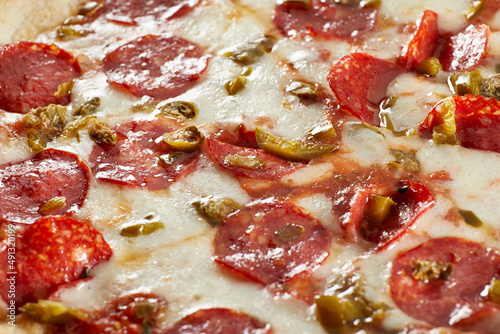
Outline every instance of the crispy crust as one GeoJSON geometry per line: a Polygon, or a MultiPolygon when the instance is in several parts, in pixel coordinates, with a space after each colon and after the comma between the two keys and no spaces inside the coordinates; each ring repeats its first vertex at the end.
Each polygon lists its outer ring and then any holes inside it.
{"type": "Polygon", "coordinates": [[[78,6],[84,0],[2,0],[0,3],[0,44],[5,44],[21,40],[27,40],[34,37],[44,30],[62,23],[67,17],[76,13],[78,6]]]}

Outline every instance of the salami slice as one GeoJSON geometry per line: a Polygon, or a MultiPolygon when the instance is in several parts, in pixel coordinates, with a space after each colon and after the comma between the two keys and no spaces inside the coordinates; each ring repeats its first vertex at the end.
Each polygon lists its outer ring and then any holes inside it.
{"type": "Polygon", "coordinates": [[[83,205],[89,185],[90,170],[75,154],[54,149],[48,149],[39,153],[32,158],[21,162],[11,163],[0,166],[0,221],[28,224],[45,215],[64,215],[75,211],[83,205]]]}
{"type": "Polygon", "coordinates": [[[485,24],[474,24],[468,26],[465,30],[453,36],[449,37],[443,47],[439,58],[444,70],[447,71],[463,71],[468,70],[480,64],[483,58],[486,56],[488,39],[490,32],[489,26],[485,24]]]}
{"type": "Polygon", "coordinates": [[[158,318],[164,314],[167,307],[167,303],[163,298],[151,293],[147,294],[141,293],[126,295],[117,299],[98,310],[91,312],[86,320],[72,322],[60,327],[63,333],[81,333],[90,334],[113,333],[123,333],[132,334],[151,333],[155,330],[158,330],[158,318]]]}
{"type": "Polygon", "coordinates": [[[182,128],[182,123],[166,118],[159,118],[152,121],[136,121],[121,125],[114,129],[118,138],[116,145],[95,144],[89,158],[95,176],[100,180],[127,186],[145,188],[151,190],[167,189],[169,185],[195,165],[198,155],[196,151],[187,153],[175,151],[161,142],[162,135],[182,128]]]}
{"type": "Polygon", "coordinates": [[[104,15],[107,20],[117,23],[128,25],[136,25],[139,18],[154,20],[166,20],[181,17],[192,11],[199,2],[198,0],[151,0],[147,1],[139,0],[107,0],[97,14],[104,15]]]}
{"type": "MultiPolygon", "coordinates": [[[[38,220],[27,228],[23,234],[16,239],[15,268],[8,270],[6,266],[0,266],[0,278],[15,276],[15,296],[16,306],[20,307],[27,302],[34,302],[38,299],[46,298],[49,293],[56,289],[59,285],[79,279],[85,271],[110,258],[112,251],[100,233],[88,224],[65,217],[46,217],[38,220]],[[16,276],[9,272],[16,272],[16,276]]],[[[7,301],[8,282],[4,279],[0,279],[0,292],[3,299],[7,301]]]]}
{"type": "Polygon", "coordinates": [[[456,138],[463,147],[481,150],[492,151],[500,153],[500,102],[493,98],[487,98],[477,95],[467,95],[463,96],[453,96],[436,104],[419,127],[420,136],[431,139],[434,127],[442,124],[439,115],[445,101],[453,103],[454,109],[454,120],[456,128],[456,138]]]}
{"type": "Polygon", "coordinates": [[[377,126],[380,124],[379,115],[379,104],[387,94],[387,88],[391,81],[404,72],[403,68],[395,64],[375,58],[369,55],[362,53],[353,53],[340,58],[330,69],[327,78],[331,89],[335,95],[342,110],[350,113],[364,122],[377,126]]]}
{"type": "Polygon", "coordinates": [[[449,237],[431,240],[398,256],[393,263],[390,279],[390,285],[392,297],[397,306],[405,313],[417,319],[425,321],[437,326],[456,326],[486,334],[497,333],[500,312],[499,305],[492,304],[487,294],[484,294],[492,279],[498,279],[500,272],[500,254],[492,249],[486,249],[480,244],[463,239],[449,237]],[[432,266],[433,270],[426,271],[421,269],[425,265],[432,266]],[[493,325],[496,318],[496,325],[493,325]]]}
{"type": "Polygon", "coordinates": [[[271,326],[255,318],[240,312],[229,309],[221,308],[213,308],[199,310],[189,315],[177,322],[174,326],[162,334],[197,334],[201,333],[208,334],[217,334],[221,333],[228,334],[238,334],[242,333],[249,334],[272,334],[271,326]]]}
{"type": "Polygon", "coordinates": [[[210,156],[221,167],[231,172],[236,176],[247,177],[257,179],[275,180],[285,175],[291,173],[305,164],[291,162],[279,158],[266,152],[261,149],[236,146],[222,142],[210,136],[207,141],[210,156]]]}
{"type": "Polygon", "coordinates": [[[310,0],[310,6],[291,6],[283,1],[277,4],[273,20],[277,28],[284,34],[289,36],[300,35],[307,35],[318,36],[329,39],[341,38],[342,39],[350,39],[359,38],[365,33],[373,30],[377,22],[378,10],[375,8],[363,8],[357,5],[346,5],[334,4],[332,1],[310,0]]]}
{"type": "Polygon", "coordinates": [[[203,56],[203,50],[198,46],[182,38],[174,36],[166,37],[151,35],[146,35],[121,46],[107,55],[102,64],[110,84],[120,87],[135,96],[140,97],[147,95],[161,100],[177,96],[192,88],[208,66],[208,57],[203,56]]]}
{"type": "Polygon", "coordinates": [[[258,202],[230,216],[222,223],[217,232],[214,241],[214,248],[215,261],[223,268],[240,277],[266,285],[283,281],[300,273],[313,270],[321,264],[327,257],[331,241],[330,235],[320,222],[312,217],[300,207],[290,203],[268,202],[258,202]]]}
{"type": "Polygon", "coordinates": [[[439,39],[439,35],[437,23],[437,14],[429,10],[425,10],[418,24],[417,29],[408,44],[404,48],[401,56],[398,61],[401,65],[405,66],[411,70],[415,70],[421,62],[428,58],[433,56],[438,45],[439,39]]]}
{"type": "Polygon", "coordinates": [[[26,114],[34,107],[44,107],[50,104],[58,104],[65,105],[69,103],[71,98],[69,94],[56,94],[60,85],[71,81],[77,77],[81,71],[77,60],[67,52],[54,45],[26,42],[20,42],[3,46],[0,50],[0,108],[12,112],[26,114]]]}

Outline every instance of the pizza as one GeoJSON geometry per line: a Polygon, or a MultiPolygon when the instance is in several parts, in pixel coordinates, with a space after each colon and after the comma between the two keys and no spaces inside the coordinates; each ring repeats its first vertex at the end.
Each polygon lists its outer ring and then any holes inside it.
{"type": "Polygon", "coordinates": [[[500,0],[89,0],[9,1],[0,2],[0,333],[270,334],[357,333],[423,334],[497,333],[500,320],[500,96],[500,0]]]}

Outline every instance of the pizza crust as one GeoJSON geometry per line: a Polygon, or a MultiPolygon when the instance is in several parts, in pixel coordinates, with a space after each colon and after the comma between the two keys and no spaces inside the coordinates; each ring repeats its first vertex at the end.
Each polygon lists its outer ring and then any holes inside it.
{"type": "Polygon", "coordinates": [[[62,23],[68,17],[76,13],[79,5],[84,1],[80,0],[2,0],[0,3],[0,43],[5,44],[21,40],[25,40],[33,38],[43,31],[62,23]]]}

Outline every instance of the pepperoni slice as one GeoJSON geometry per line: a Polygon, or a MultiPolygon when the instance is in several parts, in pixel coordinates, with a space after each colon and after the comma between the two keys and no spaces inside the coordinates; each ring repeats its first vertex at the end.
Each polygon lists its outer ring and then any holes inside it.
{"type": "Polygon", "coordinates": [[[500,115],[498,112],[500,109],[500,102],[496,99],[473,95],[466,95],[464,96],[453,96],[436,104],[419,128],[420,136],[424,138],[431,138],[434,127],[440,124],[439,116],[438,116],[444,101],[451,101],[455,108],[456,138],[463,147],[481,150],[492,151],[500,153],[500,115]]]}
{"type": "Polygon", "coordinates": [[[259,320],[246,314],[229,309],[221,308],[213,308],[199,310],[189,315],[177,322],[174,326],[162,334],[217,334],[221,333],[228,334],[271,334],[272,330],[270,325],[266,324],[259,320]]]}
{"type": "Polygon", "coordinates": [[[417,29],[408,44],[404,48],[401,56],[398,61],[399,64],[406,67],[411,70],[415,70],[421,62],[428,58],[433,56],[438,45],[439,39],[439,35],[437,21],[437,13],[426,9],[417,25],[417,29]]]}
{"type": "Polygon", "coordinates": [[[359,222],[357,229],[362,238],[368,241],[376,244],[380,247],[386,246],[401,236],[411,227],[418,217],[435,204],[435,199],[429,191],[426,186],[412,181],[401,181],[398,190],[388,196],[393,200],[395,204],[390,210],[387,217],[383,221],[379,222],[370,221],[366,216],[359,222]]]}
{"type": "Polygon", "coordinates": [[[342,110],[350,113],[364,122],[377,126],[380,124],[379,115],[379,104],[387,94],[387,87],[393,79],[404,72],[403,68],[395,64],[375,58],[369,55],[362,53],[353,53],[343,57],[336,62],[330,69],[327,77],[330,87],[335,95],[342,110]]]}
{"type": "Polygon", "coordinates": [[[158,318],[164,314],[167,307],[167,303],[163,298],[151,293],[147,294],[141,293],[137,293],[121,297],[106,305],[102,308],[96,311],[91,312],[86,320],[72,322],[60,327],[64,333],[83,333],[88,334],[117,333],[137,334],[157,332],[158,327],[157,322],[158,318]]]}
{"type": "Polygon", "coordinates": [[[398,256],[393,263],[390,279],[390,285],[392,297],[397,306],[404,312],[414,318],[425,321],[437,326],[467,326],[463,329],[475,330],[481,333],[497,333],[497,327],[492,326],[492,321],[500,317],[499,305],[494,305],[484,293],[489,285],[492,279],[498,279],[500,272],[500,254],[492,249],[487,249],[477,243],[463,239],[450,237],[431,240],[398,256]],[[441,278],[437,275],[428,279],[423,279],[417,275],[415,270],[417,261],[423,261],[451,265],[451,275],[441,278]]]}
{"type": "Polygon", "coordinates": [[[287,174],[288,174],[305,165],[299,163],[295,163],[279,158],[260,149],[236,146],[222,142],[210,136],[207,141],[210,156],[221,167],[231,172],[236,176],[258,179],[276,180],[287,174]],[[260,163],[245,167],[243,163],[231,162],[231,157],[241,157],[246,158],[260,162],[260,163]]]}
{"type": "MultiPolygon", "coordinates": [[[[18,272],[15,279],[16,285],[15,298],[17,307],[29,302],[34,302],[38,299],[46,298],[50,292],[56,289],[59,285],[79,279],[85,271],[110,258],[112,251],[100,233],[88,224],[65,217],[46,217],[38,220],[27,228],[23,234],[16,239],[15,270],[8,269],[4,266],[0,266],[0,277],[12,277],[8,272],[18,272]]],[[[8,286],[5,279],[0,279],[0,294],[4,300],[8,300],[8,286]]]]}
{"type": "Polygon", "coordinates": [[[6,45],[0,48],[0,108],[12,112],[26,114],[34,107],[44,107],[50,104],[58,104],[65,105],[70,102],[70,95],[58,96],[54,95],[61,84],[69,82],[77,77],[81,71],[77,60],[67,52],[54,45],[26,42],[20,42],[6,45]]]}
{"type": "Polygon", "coordinates": [[[150,121],[136,121],[121,125],[114,129],[118,138],[116,145],[95,144],[89,158],[95,176],[100,180],[127,186],[145,188],[151,190],[160,190],[166,188],[195,165],[197,160],[197,152],[185,153],[175,151],[161,143],[161,136],[181,128],[181,123],[168,118],[160,118],[150,121]]]}
{"type": "Polygon", "coordinates": [[[75,154],[54,149],[48,149],[39,153],[32,158],[21,162],[11,163],[0,166],[0,221],[29,224],[46,214],[55,215],[69,214],[81,207],[85,199],[89,185],[89,178],[90,172],[88,168],[75,154]]]}
{"type": "Polygon", "coordinates": [[[165,20],[182,17],[190,12],[198,5],[199,1],[197,0],[151,0],[147,1],[141,0],[107,0],[102,8],[96,14],[104,15],[107,20],[117,23],[128,25],[136,25],[139,18],[158,20],[158,19],[165,20]]]}
{"type": "Polygon", "coordinates": [[[277,28],[284,34],[290,36],[295,36],[296,34],[318,36],[328,39],[333,39],[337,38],[346,39],[351,39],[358,38],[364,34],[374,29],[377,21],[378,11],[376,8],[363,8],[357,5],[345,5],[335,4],[331,1],[317,0],[311,0],[309,9],[291,6],[284,3],[277,4],[273,20],[277,28]]]}
{"type": "Polygon", "coordinates": [[[444,70],[447,71],[463,71],[468,70],[478,65],[486,55],[488,38],[490,33],[490,29],[488,25],[484,24],[471,24],[464,31],[448,38],[448,39],[444,45],[439,58],[444,70]]]}
{"type": "Polygon", "coordinates": [[[121,46],[107,55],[104,60],[103,67],[108,78],[108,82],[124,89],[133,95],[139,97],[147,95],[161,100],[177,96],[192,88],[208,66],[208,57],[203,56],[203,50],[195,44],[176,36],[166,37],[151,35],[146,35],[121,46]]]}
{"type": "Polygon", "coordinates": [[[290,203],[268,202],[258,202],[230,216],[222,223],[217,232],[214,241],[214,247],[215,261],[223,268],[240,277],[266,285],[286,280],[302,272],[313,270],[327,258],[331,240],[330,235],[320,222],[312,217],[300,207],[290,203]]]}

